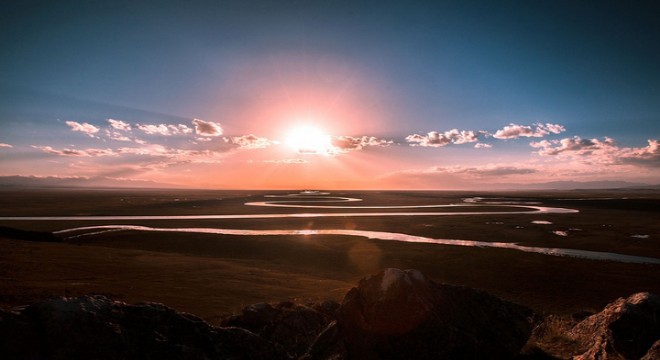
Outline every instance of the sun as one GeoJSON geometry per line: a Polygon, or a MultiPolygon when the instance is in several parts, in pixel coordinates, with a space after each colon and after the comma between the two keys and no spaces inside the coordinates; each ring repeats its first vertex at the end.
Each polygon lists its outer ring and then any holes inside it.
{"type": "Polygon", "coordinates": [[[309,125],[301,125],[290,130],[284,143],[300,154],[310,154],[331,155],[333,147],[331,141],[331,137],[319,128],[309,125]]]}

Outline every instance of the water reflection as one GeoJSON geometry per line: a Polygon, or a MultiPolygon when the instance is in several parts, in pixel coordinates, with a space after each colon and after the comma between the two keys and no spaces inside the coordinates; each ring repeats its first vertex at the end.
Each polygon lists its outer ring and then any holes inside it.
{"type": "Polygon", "coordinates": [[[573,249],[534,247],[524,246],[513,243],[499,242],[491,242],[450,239],[437,239],[400,233],[373,231],[337,229],[305,230],[253,230],[206,228],[160,228],[130,225],[105,225],[103,226],[93,226],[68,229],[55,232],[56,234],[65,235],[70,234],[66,238],[76,238],[101,234],[109,232],[124,231],[180,232],[185,233],[200,233],[226,235],[264,236],[281,235],[343,235],[364,237],[377,240],[419,243],[487,248],[499,248],[555,256],[562,256],[595,260],[607,260],[628,263],[651,264],[660,264],[660,259],[612,253],[573,249]]]}

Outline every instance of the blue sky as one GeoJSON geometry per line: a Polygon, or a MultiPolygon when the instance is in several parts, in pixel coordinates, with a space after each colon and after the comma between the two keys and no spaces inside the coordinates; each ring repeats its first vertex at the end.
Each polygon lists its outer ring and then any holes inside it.
{"type": "Polygon", "coordinates": [[[224,188],[263,187],[447,188],[476,187],[496,183],[528,183],[564,180],[619,180],[660,183],[660,21],[660,6],[653,2],[521,1],[390,2],[374,1],[188,1],[13,1],[0,4],[0,145],[0,175],[106,178],[155,181],[171,184],[224,188]],[[329,149],[307,153],[286,142],[288,133],[300,125],[320,128],[330,137],[329,149]],[[122,129],[114,128],[109,118],[128,125],[122,129]],[[218,132],[205,131],[204,124],[216,124],[218,132]],[[268,180],[255,175],[268,173],[268,180]]]}

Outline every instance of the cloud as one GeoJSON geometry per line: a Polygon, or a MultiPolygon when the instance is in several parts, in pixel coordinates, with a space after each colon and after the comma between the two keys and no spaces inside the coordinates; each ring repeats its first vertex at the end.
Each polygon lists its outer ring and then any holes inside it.
{"type": "Polygon", "coordinates": [[[132,129],[130,124],[121,120],[109,119],[107,119],[107,120],[112,128],[116,130],[123,131],[131,131],[132,129]]]}
{"type": "Polygon", "coordinates": [[[595,152],[608,152],[614,150],[616,152],[617,148],[613,139],[605,137],[603,141],[596,139],[583,139],[577,136],[576,137],[550,141],[546,140],[538,142],[531,142],[530,145],[534,148],[538,148],[538,155],[551,156],[558,155],[562,153],[572,153],[576,155],[589,155],[595,152]]]}
{"type": "Polygon", "coordinates": [[[542,156],[550,156],[569,157],[586,162],[607,165],[638,165],[652,167],[660,167],[660,141],[656,139],[651,139],[647,140],[648,145],[644,147],[619,147],[613,139],[606,137],[602,140],[596,139],[585,139],[575,136],[576,137],[549,141],[531,142],[530,146],[538,149],[537,153],[542,156]]]}
{"type": "Polygon", "coordinates": [[[95,135],[100,129],[100,128],[85,122],[81,124],[75,121],[68,121],[64,122],[70,127],[71,127],[72,131],[82,132],[86,134],[91,137],[95,137],[95,135]]]}
{"type": "Polygon", "coordinates": [[[265,163],[269,163],[288,164],[301,164],[308,163],[308,161],[303,159],[283,159],[279,160],[266,160],[262,161],[265,163]]]}
{"type": "Polygon", "coordinates": [[[648,145],[646,147],[638,148],[627,148],[623,150],[623,154],[619,157],[619,161],[623,163],[630,164],[643,165],[656,167],[660,167],[660,141],[656,139],[647,140],[648,145]]]}
{"type": "Polygon", "coordinates": [[[474,167],[465,167],[461,166],[447,167],[436,167],[434,171],[440,173],[461,174],[465,174],[477,177],[499,177],[513,175],[523,175],[536,173],[539,171],[532,167],[525,166],[519,167],[507,165],[486,165],[488,166],[474,167]]]}
{"type": "Polygon", "coordinates": [[[491,144],[483,143],[478,143],[474,145],[474,148],[492,148],[492,146],[491,144]]]}
{"type": "Polygon", "coordinates": [[[49,146],[40,146],[32,145],[32,147],[40,150],[46,153],[62,156],[89,157],[115,156],[119,155],[113,150],[111,149],[106,149],[90,148],[82,150],[74,149],[67,149],[57,150],[49,146]]]}
{"type": "Polygon", "coordinates": [[[529,181],[542,176],[544,169],[538,165],[522,163],[504,164],[499,163],[476,166],[438,166],[419,169],[411,169],[392,172],[378,177],[377,181],[381,182],[387,186],[397,188],[430,189],[450,189],[454,190],[469,189],[502,188],[501,181],[528,183],[529,181]]]}
{"type": "Polygon", "coordinates": [[[368,146],[377,146],[384,147],[393,144],[393,141],[384,139],[382,139],[371,136],[354,137],[350,136],[333,136],[331,139],[331,144],[333,148],[333,152],[346,152],[356,150],[360,150],[368,146]]]}
{"type": "Polygon", "coordinates": [[[407,136],[406,141],[410,143],[411,146],[432,147],[442,147],[451,144],[460,144],[476,142],[478,141],[479,132],[471,131],[466,131],[464,130],[460,131],[457,129],[453,129],[443,133],[435,131],[431,131],[425,135],[415,134],[407,136]]]}
{"type": "Polygon", "coordinates": [[[137,124],[137,128],[146,134],[151,135],[159,134],[157,135],[169,136],[183,134],[188,134],[192,133],[192,129],[186,125],[182,124],[174,125],[168,125],[164,124],[150,125],[152,124],[147,125],[137,124]]]}
{"type": "Polygon", "coordinates": [[[225,155],[225,153],[211,150],[198,150],[182,149],[168,148],[159,144],[150,144],[140,147],[124,147],[116,150],[118,154],[160,158],[166,160],[158,165],[162,166],[166,166],[183,163],[219,163],[225,155]]]}
{"type": "Polygon", "coordinates": [[[273,141],[266,138],[258,137],[252,134],[247,135],[229,138],[229,141],[234,144],[239,145],[239,148],[246,149],[259,149],[268,147],[278,143],[275,141],[273,141]]]}
{"type": "Polygon", "coordinates": [[[106,128],[105,133],[106,137],[107,137],[112,140],[119,141],[129,142],[133,140],[126,136],[122,133],[118,131],[112,131],[106,128]]]}
{"type": "Polygon", "coordinates": [[[118,149],[117,151],[122,154],[138,155],[151,156],[161,156],[166,157],[172,152],[167,148],[158,144],[150,144],[145,146],[137,147],[123,147],[118,149]]]}
{"type": "Polygon", "coordinates": [[[496,131],[492,136],[498,139],[515,139],[521,137],[543,137],[550,134],[558,134],[565,131],[564,125],[547,123],[543,124],[539,123],[534,125],[535,127],[524,125],[520,125],[512,123],[502,129],[496,131]]]}
{"type": "Polygon", "coordinates": [[[32,147],[40,150],[46,153],[62,156],[85,157],[94,157],[113,156],[128,155],[154,157],[173,160],[177,163],[217,163],[218,159],[223,153],[210,150],[193,150],[168,148],[158,144],[150,144],[139,147],[124,147],[113,150],[109,148],[103,149],[94,148],[82,149],[73,149],[67,148],[59,150],[49,146],[40,146],[32,145],[32,147]]]}
{"type": "Polygon", "coordinates": [[[218,123],[203,120],[194,118],[192,121],[193,125],[194,125],[196,134],[203,136],[219,136],[223,134],[223,130],[220,124],[218,123]]]}
{"type": "Polygon", "coordinates": [[[12,145],[5,143],[0,143],[0,148],[13,148],[13,145],[12,145]]]}

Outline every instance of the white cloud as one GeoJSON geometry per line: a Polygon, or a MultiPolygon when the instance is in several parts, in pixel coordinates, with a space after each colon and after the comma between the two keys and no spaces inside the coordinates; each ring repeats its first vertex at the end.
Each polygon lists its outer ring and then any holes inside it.
{"type": "Polygon", "coordinates": [[[406,141],[410,143],[411,146],[434,147],[442,147],[451,144],[460,144],[477,142],[478,140],[479,133],[472,131],[453,129],[443,133],[435,131],[431,131],[425,135],[415,134],[407,136],[406,141]]]}
{"type": "Polygon", "coordinates": [[[235,137],[231,137],[230,140],[233,144],[239,145],[240,148],[247,149],[256,149],[265,148],[275,144],[277,144],[277,142],[262,137],[258,137],[252,134],[248,134],[250,135],[246,135],[235,137]]]}
{"type": "Polygon", "coordinates": [[[126,136],[122,133],[118,131],[112,131],[106,128],[105,133],[106,137],[107,137],[112,140],[119,141],[129,142],[133,140],[126,136]]]}
{"type": "Polygon", "coordinates": [[[124,155],[130,155],[152,157],[164,159],[164,161],[159,165],[166,166],[183,163],[217,163],[221,162],[221,158],[225,156],[225,153],[211,150],[198,150],[182,149],[168,148],[162,145],[156,144],[151,144],[140,147],[125,147],[117,149],[117,153],[124,155]]]}
{"type": "Polygon", "coordinates": [[[542,156],[552,156],[567,157],[579,160],[585,162],[609,165],[638,165],[652,167],[660,167],[660,141],[656,139],[651,139],[647,140],[648,145],[644,147],[619,147],[613,139],[606,137],[602,140],[596,139],[585,139],[575,136],[576,137],[550,141],[546,140],[538,142],[531,142],[530,146],[538,149],[537,153],[542,156]]]}
{"type": "Polygon", "coordinates": [[[113,150],[111,149],[106,149],[90,148],[82,150],[76,149],[67,149],[67,148],[59,150],[53,148],[49,146],[40,146],[32,145],[32,147],[40,150],[47,153],[62,156],[90,157],[115,156],[118,154],[113,150]]]}
{"type": "Polygon", "coordinates": [[[487,166],[471,167],[458,166],[448,167],[437,167],[432,170],[438,173],[461,174],[465,174],[477,177],[499,177],[513,175],[519,175],[532,174],[539,171],[533,167],[527,166],[497,165],[485,165],[487,166]]]}
{"type": "Polygon", "coordinates": [[[0,143],[0,148],[13,148],[13,145],[12,145],[5,143],[0,143]]]}
{"type": "Polygon", "coordinates": [[[71,127],[72,131],[82,132],[86,134],[91,137],[95,137],[94,133],[95,134],[100,130],[99,128],[95,126],[85,122],[81,124],[75,121],[68,121],[64,122],[70,127],[71,127]]]}
{"type": "Polygon", "coordinates": [[[393,141],[392,141],[371,136],[354,137],[350,136],[333,136],[331,139],[331,144],[333,148],[331,152],[346,152],[356,150],[360,150],[368,146],[377,146],[384,147],[393,144],[393,141]]]}
{"type": "Polygon", "coordinates": [[[577,136],[576,137],[550,141],[546,140],[538,142],[531,142],[530,146],[539,149],[538,154],[546,156],[551,156],[558,155],[562,153],[572,153],[578,155],[589,155],[595,152],[600,152],[614,150],[616,151],[616,146],[614,140],[606,137],[603,141],[596,139],[583,139],[577,136]]]}
{"type": "MultiPolygon", "coordinates": [[[[185,134],[191,134],[193,131],[193,129],[183,124],[177,124],[176,127],[180,133],[185,134]]],[[[171,124],[170,126],[172,126],[171,124]]]]}
{"type": "Polygon", "coordinates": [[[219,136],[223,134],[223,130],[220,124],[214,122],[206,121],[199,119],[193,119],[192,122],[195,128],[196,134],[203,136],[219,136]]]}
{"type": "Polygon", "coordinates": [[[534,127],[525,125],[520,125],[512,123],[499,130],[491,136],[498,139],[515,139],[521,137],[543,137],[550,134],[558,134],[565,131],[564,125],[547,123],[545,124],[534,124],[534,127]]]}
{"type": "Polygon", "coordinates": [[[266,160],[262,161],[265,163],[269,163],[288,164],[301,164],[308,163],[308,161],[303,159],[283,159],[279,160],[266,160]]]}
{"type": "Polygon", "coordinates": [[[107,119],[107,120],[112,128],[116,130],[123,131],[131,131],[132,129],[130,124],[121,120],[109,119],[107,119]]]}
{"type": "Polygon", "coordinates": [[[138,155],[153,156],[166,156],[171,152],[167,148],[161,145],[157,144],[150,144],[145,146],[137,147],[123,147],[118,149],[117,151],[122,154],[138,155]]]}
{"type": "MultiPolygon", "coordinates": [[[[550,133],[554,134],[558,134],[566,131],[565,127],[563,126],[564,125],[547,123],[544,125],[546,130],[550,133]]],[[[540,124],[539,124],[539,126],[544,126],[540,124]]]]}
{"type": "Polygon", "coordinates": [[[474,145],[474,148],[492,148],[492,146],[491,144],[483,143],[478,143],[474,145]]]}
{"type": "Polygon", "coordinates": [[[158,135],[169,136],[183,134],[190,134],[193,130],[189,127],[183,124],[172,125],[160,124],[155,125],[151,124],[144,125],[140,124],[136,124],[137,128],[142,131],[146,134],[151,135],[158,135]]]}

